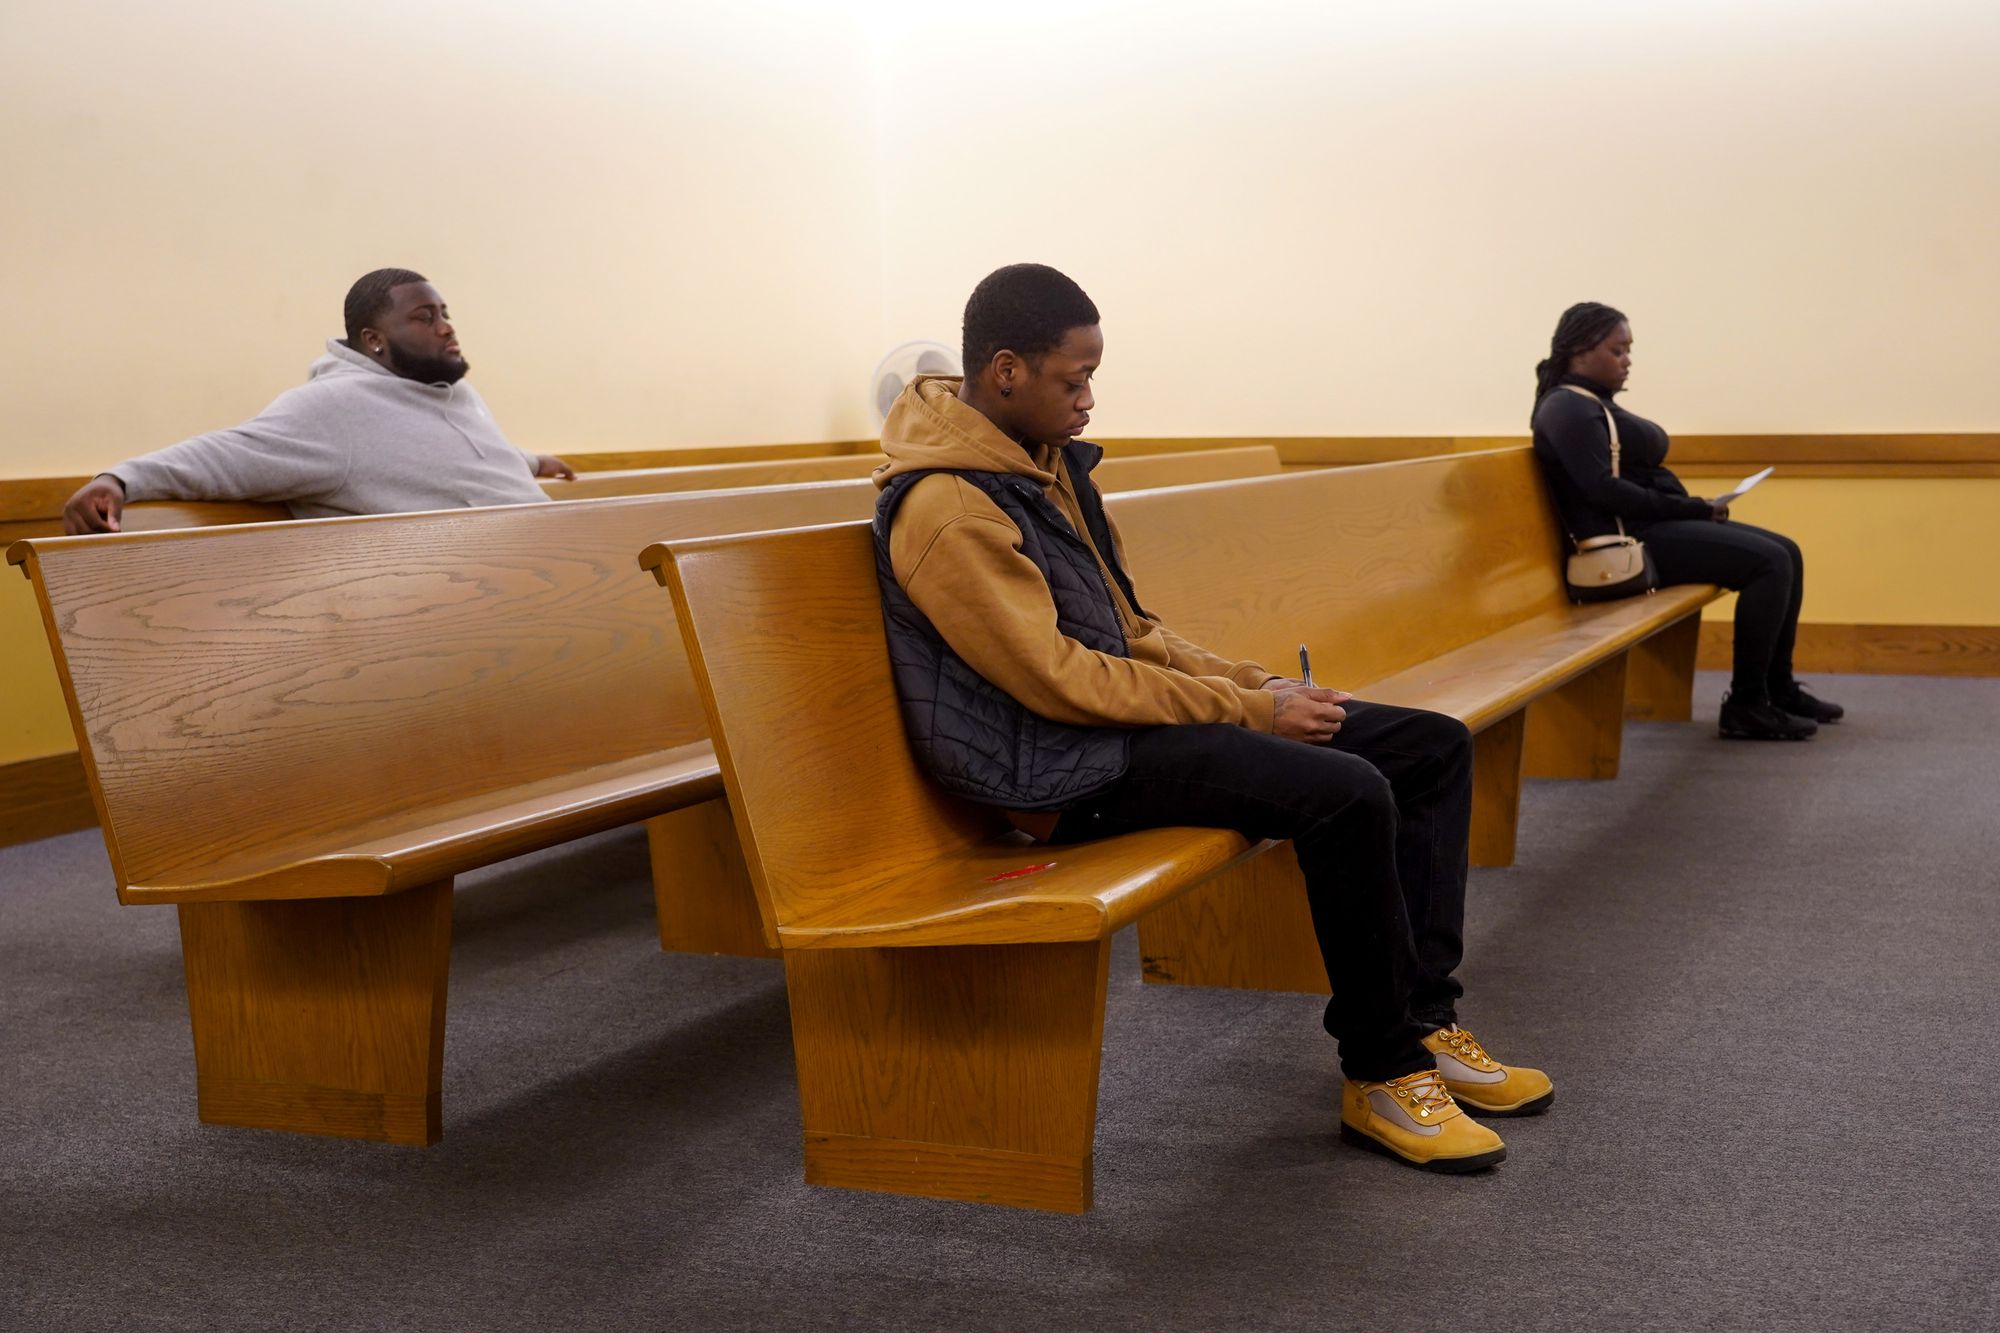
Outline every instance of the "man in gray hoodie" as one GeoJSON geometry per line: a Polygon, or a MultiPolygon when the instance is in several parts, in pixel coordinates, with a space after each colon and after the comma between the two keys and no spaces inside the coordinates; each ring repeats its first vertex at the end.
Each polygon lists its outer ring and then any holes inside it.
{"type": "Polygon", "coordinates": [[[410,270],[382,268],[355,282],[344,303],[346,338],[328,340],[326,354],[311,365],[307,383],[286,391],[258,416],[240,426],[205,434],[118,465],[81,488],[65,505],[64,523],[67,534],[118,531],[125,503],[154,499],[283,502],[299,518],[412,511],[546,501],[535,478],[575,476],[559,457],[523,453],[504,438],[476,390],[462,380],[468,370],[442,296],[425,278],[410,270]]]}

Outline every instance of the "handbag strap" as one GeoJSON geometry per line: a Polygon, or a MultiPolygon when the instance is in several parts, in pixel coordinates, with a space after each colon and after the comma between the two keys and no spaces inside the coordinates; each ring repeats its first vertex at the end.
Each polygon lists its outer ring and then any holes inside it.
{"type": "MultiPolygon", "coordinates": [[[[1614,417],[1608,405],[1589,390],[1575,384],[1565,384],[1561,387],[1585,397],[1597,404],[1603,411],[1609,432],[1612,475],[1617,479],[1620,474],[1621,441],[1614,417]]],[[[1614,520],[1619,536],[1624,539],[1627,535],[1622,524],[1622,518],[1614,514],[1614,520]]],[[[1572,534],[1572,542],[1576,545],[1576,540],[1572,534]]]]}

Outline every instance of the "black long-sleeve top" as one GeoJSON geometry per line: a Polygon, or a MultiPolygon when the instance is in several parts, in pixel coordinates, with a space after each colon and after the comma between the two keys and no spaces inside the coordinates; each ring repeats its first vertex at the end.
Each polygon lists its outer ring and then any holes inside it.
{"type": "Polygon", "coordinates": [[[1616,532],[1615,519],[1623,519],[1628,529],[1670,519],[1710,519],[1708,501],[1690,496],[1676,476],[1663,465],[1671,444],[1665,429],[1618,406],[1606,389],[1585,377],[1569,375],[1562,382],[1589,390],[1591,398],[1564,388],[1553,389],[1539,401],[1532,416],[1533,449],[1550,484],[1565,530],[1577,540],[1616,532]],[[1621,447],[1619,476],[1612,476],[1609,433],[1603,405],[1608,405],[1617,425],[1621,447]]]}

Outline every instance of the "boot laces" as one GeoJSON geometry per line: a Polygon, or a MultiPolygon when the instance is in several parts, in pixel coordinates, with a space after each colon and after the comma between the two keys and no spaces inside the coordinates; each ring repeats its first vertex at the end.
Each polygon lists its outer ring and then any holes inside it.
{"type": "Polygon", "coordinates": [[[1500,1068],[1500,1064],[1483,1047],[1476,1037],[1468,1031],[1455,1025],[1439,1030],[1437,1035],[1454,1056],[1474,1068],[1500,1068]]]}
{"type": "Polygon", "coordinates": [[[1437,1070],[1431,1068],[1386,1081],[1384,1087],[1397,1099],[1407,1104],[1413,1115],[1420,1119],[1434,1118],[1455,1104],[1445,1087],[1437,1070]]]}

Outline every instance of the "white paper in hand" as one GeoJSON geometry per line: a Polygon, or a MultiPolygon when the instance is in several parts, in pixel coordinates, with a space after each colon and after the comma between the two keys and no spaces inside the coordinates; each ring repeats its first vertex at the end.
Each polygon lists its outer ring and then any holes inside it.
{"type": "Polygon", "coordinates": [[[1773,473],[1774,467],[1767,467],[1742,480],[1734,489],[1723,495],[1715,497],[1711,502],[1717,504],[1730,504],[1755,487],[1773,473]]]}

